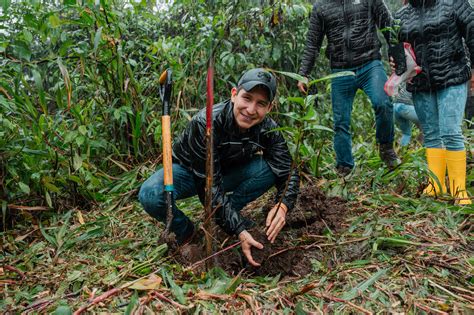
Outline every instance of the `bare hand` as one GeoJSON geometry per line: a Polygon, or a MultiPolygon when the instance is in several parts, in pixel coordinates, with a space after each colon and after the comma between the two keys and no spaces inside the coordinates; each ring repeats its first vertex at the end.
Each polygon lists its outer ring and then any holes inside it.
{"type": "Polygon", "coordinates": [[[245,256],[250,264],[256,267],[260,266],[260,264],[254,261],[254,260],[251,254],[251,247],[255,247],[259,249],[263,249],[264,246],[260,243],[254,240],[254,239],[248,231],[245,230],[240,233],[238,237],[241,242],[242,251],[245,256]]]}
{"type": "Polygon", "coordinates": [[[390,57],[389,60],[390,67],[393,74],[395,71],[396,65],[394,60],[393,57],[390,57]]]}
{"type": "Polygon", "coordinates": [[[298,85],[297,83],[298,88],[303,94],[307,94],[306,84],[301,81],[298,81],[298,85]]]}
{"type": "Polygon", "coordinates": [[[287,206],[283,203],[279,203],[272,208],[267,216],[266,223],[266,234],[270,242],[273,243],[279,233],[283,227],[286,223],[286,214],[288,210],[287,206]]]}

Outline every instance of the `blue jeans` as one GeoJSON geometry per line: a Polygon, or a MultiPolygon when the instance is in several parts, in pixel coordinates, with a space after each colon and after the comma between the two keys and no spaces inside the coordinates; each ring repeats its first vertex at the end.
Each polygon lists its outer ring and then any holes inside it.
{"type": "MultiPolygon", "coordinates": [[[[232,207],[235,211],[239,211],[250,202],[256,199],[272,187],[275,183],[276,177],[266,161],[261,157],[257,157],[245,164],[237,166],[223,173],[223,183],[225,192],[233,192],[229,196],[232,207]]],[[[176,207],[176,200],[179,200],[197,195],[197,191],[193,171],[178,164],[173,164],[173,182],[174,186],[173,201],[173,220],[170,227],[171,231],[175,233],[178,242],[185,239],[193,230],[193,225],[189,218],[180,210],[176,207]]],[[[139,195],[139,199],[145,210],[149,215],[161,222],[166,222],[166,204],[163,183],[164,174],[163,169],[160,169],[144,182],[140,189],[139,195]]]]}
{"type": "Polygon", "coordinates": [[[419,126],[419,122],[414,106],[402,103],[394,103],[393,106],[395,120],[400,129],[402,133],[401,146],[405,146],[409,145],[411,138],[412,128],[412,124],[419,126]]]}
{"type": "Polygon", "coordinates": [[[380,60],[374,60],[356,68],[342,69],[332,69],[332,73],[344,71],[351,71],[355,72],[355,76],[348,76],[332,79],[332,101],[334,124],[334,147],[336,154],[336,158],[337,166],[345,166],[353,168],[354,162],[352,152],[352,138],[350,130],[350,124],[354,98],[358,89],[362,89],[370,99],[375,114],[376,126],[376,139],[379,144],[383,144],[392,143],[394,136],[393,113],[393,107],[391,102],[384,90],[384,85],[387,80],[387,76],[380,60]]]}
{"type": "Polygon", "coordinates": [[[427,148],[445,148],[451,151],[460,151],[465,149],[464,144],[464,138],[462,132],[462,121],[467,98],[468,87],[466,83],[448,87],[440,90],[428,92],[417,92],[413,93],[413,99],[417,115],[420,121],[424,136],[424,146],[427,148]]]}

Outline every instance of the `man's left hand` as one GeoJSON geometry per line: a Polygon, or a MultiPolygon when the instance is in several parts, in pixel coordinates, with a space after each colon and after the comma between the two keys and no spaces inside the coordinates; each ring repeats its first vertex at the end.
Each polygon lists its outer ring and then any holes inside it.
{"type": "Polygon", "coordinates": [[[286,222],[286,214],[288,210],[287,206],[283,203],[279,203],[272,208],[267,216],[266,223],[266,234],[270,243],[273,243],[279,233],[285,224],[286,222]]]}

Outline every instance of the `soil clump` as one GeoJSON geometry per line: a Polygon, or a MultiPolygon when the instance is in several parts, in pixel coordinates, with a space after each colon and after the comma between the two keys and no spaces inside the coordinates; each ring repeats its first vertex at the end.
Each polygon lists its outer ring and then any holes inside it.
{"type": "MultiPolygon", "coordinates": [[[[239,246],[226,250],[215,256],[203,262],[206,258],[204,242],[204,234],[201,230],[190,243],[180,247],[168,243],[175,260],[196,272],[204,271],[205,263],[210,263],[214,266],[219,266],[231,274],[237,274],[243,271],[252,275],[261,275],[302,276],[311,272],[313,258],[321,262],[328,253],[320,244],[329,242],[325,234],[337,234],[343,230],[348,208],[347,204],[343,199],[335,197],[326,197],[323,192],[316,187],[312,186],[302,188],[295,208],[287,214],[286,224],[273,244],[268,241],[265,232],[265,222],[267,214],[275,203],[273,198],[268,198],[262,206],[253,203],[242,210],[243,215],[253,220],[256,224],[249,232],[256,240],[264,245],[263,250],[253,249],[252,253],[253,259],[262,265],[258,267],[253,267],[248,263],[243,255],[239,246]]],[[[217,247],[214,252],[227,248],[238,241],[236,237],[230,237],[218,229],[215,234],[217,247]]],[[[349,254],[345,257],[354,256],[349,254]]]]}

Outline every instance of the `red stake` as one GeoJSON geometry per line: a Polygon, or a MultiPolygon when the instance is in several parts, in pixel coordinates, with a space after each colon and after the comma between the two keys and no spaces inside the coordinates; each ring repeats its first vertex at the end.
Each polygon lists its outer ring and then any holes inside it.
{"type": "Polygon", "coordinates": [[[213,174],[213,148],[212,125],[212,115],[214,99],[214,87],[213,85],[214,69],[213,53],[211,53],[207,74],[207,91],[206,114],[206,138],[207,142],[206,175],[205,205],[205,214],[204,227],[206,243],[206,252],[209,257],[212,253],[212,218],[211,220],[212,212],[212,196],[213,174]]]}

